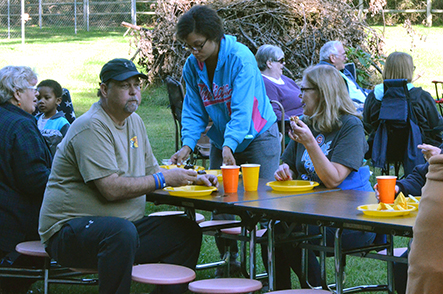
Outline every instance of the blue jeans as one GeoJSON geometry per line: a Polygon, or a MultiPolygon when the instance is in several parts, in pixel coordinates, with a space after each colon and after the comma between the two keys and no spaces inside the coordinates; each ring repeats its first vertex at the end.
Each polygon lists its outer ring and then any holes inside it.
{"type": "MultiPolygon", "coordinates": [[[[240,165],[246,163],[250,163],[261,164],[259,177],[270,181],[274,180],[274,172],[278,169],[280,162],[281,145],[279,137],[279,133],[277,123],[274,123],[269,129],[255,138],[243,152],[237,152],[233,154],[237,165],[240,165]]],[[[215,145],[211,143],[210,156],[210,169],[219,169],[223,162],[222,154],[222,150],[218,149],[215,145]]]]}
{"type": "MultiPolygon", "coordinates": [[[[274,172],[278,169],[280,161],[281,145],[279,137],[279,133],[277,123],[274,123],[269,129],[255,138],[243,152],[234,153],[234,157],[237,165],[248,163],[260,164],[260,170],[259,177],[270,181],[274,180],[274,172]]],[[[229,244],[232,259],[236,259],[238,255],[238,249],[237,242],[234,240],[216,237],[215,240],[221,257],[223,257],[225,252],[225,246],[229,244]]],[[[210,169],[219,169],[223,162],[222,151],[216,147],[211,142],[210,157],[210,169]]],[[[228,214],[212,214],[212,220],[234,220],[235,216],[228,214]]]]}
{"type": "MultiPolygon", "coordinates": [[[[182,265],[194,269],[198,259],[201,243],[201,230],[195,222],[182,217],[146,217],[134,222],[115,217],[100,217],[93,216],[75,218],[66,223],[48,242],[46,249],[49,255],[61,265],[69,267],[98,269],[99,281],[99,293],[130,293],[132,267],[134,263],[152,263],[161,262],[182,265]]],[[[187,284],[157,287],[153,293],[184,293],[187,289],[187,284]]]]}

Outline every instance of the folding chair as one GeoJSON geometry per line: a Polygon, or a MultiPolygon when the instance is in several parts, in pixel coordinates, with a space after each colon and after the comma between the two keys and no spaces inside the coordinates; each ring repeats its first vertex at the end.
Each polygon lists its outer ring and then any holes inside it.
{"type": "MultiPolygon", "coordinates": [[[[184,99],[184,93],[183,88],[180,82],[169,76],[166,79],[168,94],[172,115],[175,123],[175,147],[177,152],[181,147],[181,131],[182,107],[184,99]]],[[[206,168],[206,160],[209,160],[209,154],[210,146],[209,139],[206,135],[206,133],[209,128],[211,123],[210,123],[199,139],[195,148],[190,156],[190,164],[194,164],[194,161],[198,160],[202,160],[202,165],[206,168]]]]}
{"type": "Polygon", "coordinates": [[[376,132],[374,139],[372,153],[372,160],[373,166],[382,169],[382,174],[389,174],[391,163],[395,169],[395,174],[398,178],[400,166],[403,166],[404,172],[404,177],[408,175],[416,165],[421,164],[425,162],[424,158],[415,146],[422,143],[422,136],[415,117],[412,111],[410,103],[409,92],[407,88],[407,79],[400,79],[396,80],[384,80],[384,94],[380,110],[379,119],[380,123],[376,132]]]}
{"type": "Polygon", "coordinates": [[[58,111],[62,111],[65,113],[65,117],[68,121],[71,125],[72,124],[76,117],[69,90],[65,88],[63,88],[62,101],[60,105],[57,107],[58,111]]]}
{"type": "Polygon", "coordinates": [[[281,119],[279,127],[281,145],[281,153],[282,155],[284,151],[286,146],[285,138],[286,134],[285,129],[285,123],[286,123],[284,119],[285,115],[285,111],[283,105],[278,101],[274,100],[270,100],[271,104],[275,104],[280,108],[281,114],[281,119]]]}

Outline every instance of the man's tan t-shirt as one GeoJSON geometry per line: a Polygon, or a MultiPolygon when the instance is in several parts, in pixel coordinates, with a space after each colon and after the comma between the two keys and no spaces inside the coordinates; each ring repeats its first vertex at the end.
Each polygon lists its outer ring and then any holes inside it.
{"type": "Polygon", "coordinates": [[[153,174],[160,169],[152,151],[142,119],[135,112],[127,118],[123,126],[116,125],[103,109],[99,102],[93,104],[90,110],[76,120],[71,126],[67,134],[58,147],[53,163],[40,213],[39,230],[42,242],[46,242],[54,234],[69,220],[77,217],[92,216],[114,216],[133,221],[140,219],[144,216],[145,208],[145,196],[124,200],[110,202],[100,194],[93,181],[116,173],[120,176],[137,177],[153,174]]]}

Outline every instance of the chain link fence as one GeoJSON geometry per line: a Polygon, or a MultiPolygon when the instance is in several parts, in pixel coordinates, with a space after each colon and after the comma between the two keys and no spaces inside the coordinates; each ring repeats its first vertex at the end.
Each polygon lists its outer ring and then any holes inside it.
{"type": "Polygon", "coordinates": [[[104,1],[84,0],[82,1],[70,0],[0,0],[0,38],[19,38],[22,33],[22,15],[25,21],[25,30],[34,30],[38,29],[43,30],[49,35],[64,34],[68,32],[77,33],[78,30],[85,30],[114,31],[121,28],[120,24],[123,21],[135,23],[135,15],[136,11],[135,0],[110,0],[104,1]]]}

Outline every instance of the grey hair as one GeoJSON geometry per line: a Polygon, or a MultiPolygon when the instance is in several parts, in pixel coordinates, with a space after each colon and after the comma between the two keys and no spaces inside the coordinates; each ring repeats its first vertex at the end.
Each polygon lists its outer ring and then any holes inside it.
{"type": "Polygon", "coordinates": [[[336,47],[338,45],[342,43],[339,41],[330,41],[326,43],[321,47],[319,55],[320,61],[327,61],[331,60],[329,59],[330,55],[338,55],[338,51],[336,47]]]}
{"type": "Polygon", "coordinates": [[[258,50],[255,55],[258,66],[261,72],[262,71],[266,69],[267,69],[267,61],[271,60],[272,61],[278,61],[278,58],[282,58],[280,57],[285,55],[284,54],[281,48],[277,46],[268,44],[266,44],[259,47],[258,50]]]}
{"type": "Polygon", "coordinates": [[[4,66],[0,71],[0,104],[3,104],[9,101],[13,97],[15,90],[23,90],[31,86],[31,82],[34,80],[37,80],[37,76],[35,72],[29,67],[25,66],[4,66]]]}

